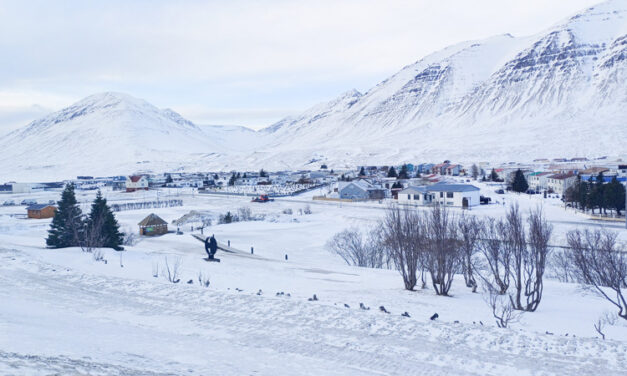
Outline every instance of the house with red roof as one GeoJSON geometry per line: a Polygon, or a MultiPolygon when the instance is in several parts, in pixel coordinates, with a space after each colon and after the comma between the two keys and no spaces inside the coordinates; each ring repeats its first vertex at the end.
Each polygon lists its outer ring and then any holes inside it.
{"type": "Polygon", "coordinates": [[[126,192],[134,192],[138,190],[149,190],[149,183],[147,177],[143,175],[133,175],[131,176],[127,176],[126,182],[125,184],[126,188],[126,192]]]}

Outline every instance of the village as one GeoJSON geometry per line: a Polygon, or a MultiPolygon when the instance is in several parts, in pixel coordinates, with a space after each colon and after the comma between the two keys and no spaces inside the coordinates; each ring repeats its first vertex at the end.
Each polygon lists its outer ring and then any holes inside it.
{"type": "MultiPolygon", "coordinates": [[[[260,203],[275,198],[296,196],[311,192],[308,198],[314,201],[321,201],[350,203],[371,201],[380,203],[393,202],[403,205],[425,206],[437,203],[442,205],[469,209],[477,205],[504,204],[503,194],[512,189],[512,183],[517,171],[522,172],[526,183],[524,194],[539,195],[549,203],[572,207],[576,206],[573,190],[577,182],[604,184],[617,183],[624,185],[627,181],[627,164],[602,160],[590,161],[584,158],[547,160],[540,159],[528,164],[511,163],[498,165],[485,163],[459,164],[446,161],[440,163],[402,164],[395,166],[361,166],[348,170],[333,170],[322,164],[318,170],[284,171],[209,172],[203,173],[168,172],[159,174],[148,173],[107,177],[78,176],[74,179],[54,182],[6,182],[0,186],[0,202],[3,206],[26,205],[26,217],[39,219],[54,217],[55,200],[35,199],[45,192],[59,192],[68,183],[73,184],[78,192],[107,191],[115,211],[123,207],[127,197],[124,193],[153,191],[151,202],[142,203],[143,207],[158,208],[173,204],[183,205],[181,200],[174,202],[182,193],[203,195],[246,196],[260,203]],[[489,191],[481,193],[477,183],[482,183],[490,187],[489,191]]],[[[618,205],[609,206],[595,215],[594,219],[618,220],[625,202],[618,199],[618,205]]]]}

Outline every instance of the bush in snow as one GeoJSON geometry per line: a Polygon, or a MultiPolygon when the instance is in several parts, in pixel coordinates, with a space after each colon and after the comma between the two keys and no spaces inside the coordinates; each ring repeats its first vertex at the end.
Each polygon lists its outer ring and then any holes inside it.
{"type": "Polygon", "coordinates": [[[180,276],[181,258],[179,257],[175,258],[173,262],[169,261],[167,256],[165,259],[165,267],[162,273],[166,277],[168,281],[172,283],[176,283],[180,282],[180,276]]]}
{"type": "Polygon", "coordinates": [[[327,249],[338,255],[349,265],[364,267],[381,268],[388,263],[386,255],[379,243],[376,232],[374,230],[364,234],[355,228],[345,230],[334,235],[327,243],[327,249]]]}
{"type": "Polygon", "coordinates": [[[578,281],[593,286],[598,293],[618,308],[620,317],[627,320],[627,250],[617,242],[617,234],[604,230],[584,231],[574,230],[567,233],[567,241],[571,249],[569,256],[578,281]],[[611,290],[611,294],[607,289],[611,290]]]}

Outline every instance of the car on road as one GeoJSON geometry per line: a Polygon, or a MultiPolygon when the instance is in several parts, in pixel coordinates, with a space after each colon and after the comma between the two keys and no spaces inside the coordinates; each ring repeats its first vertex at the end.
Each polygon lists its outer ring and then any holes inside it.
{"type": "Polygon", "coordinates": [[[505,193],[503,189],[498,189],[494,191],[496,192],[495,193],[499,194],[503,194],[505,193]]]}

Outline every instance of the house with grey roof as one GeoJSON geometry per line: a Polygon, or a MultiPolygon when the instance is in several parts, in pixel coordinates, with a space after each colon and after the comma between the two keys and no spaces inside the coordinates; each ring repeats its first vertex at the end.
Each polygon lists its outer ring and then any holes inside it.
{"type": "Polygon", "coordinates": [[[340,199],[361,200],[379,200],[385,198],[385,190],[382,188],[374,185],[364,180],[356,180],[349,182],[340,182],[338,185],[338,194],[340,199]]]}
{"type": "Polygon", "coordinates": [[[418,205],[427,205],[433,203],[438,203],[445,206],[466,207],[476,206],[480,204],[480,188],[469,184],[451,184],[442,182],[429,186],[409,187],[399,192],[398,197],[399,203],[418,205]]]}

